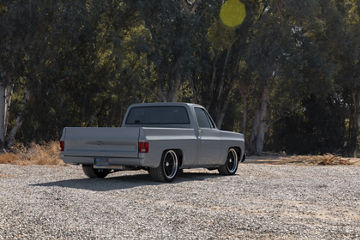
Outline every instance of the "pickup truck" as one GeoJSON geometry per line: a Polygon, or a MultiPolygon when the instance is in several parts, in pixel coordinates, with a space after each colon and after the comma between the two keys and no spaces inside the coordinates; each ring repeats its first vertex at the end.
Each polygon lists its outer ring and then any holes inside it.
{"type": "Polygon", "coordinates": [[[133,170],[144,169],[148,171],[154,180],[171,182],[182,169],[193,168],[200,168],[217,169],[221,175],[232,175],[236,173],[240,161],[245,161],[244,146],[244,134],[219,130],[211,117],[204,107],[196,104],[182,103],[147,103],[145,104],[134,104],[129,107],[126,113],[121,127],[106,128],[102,127],[65,127],[60,141],[61,157],[65,163],[77,165],[81,164],[84,172],[89,178],[103,178],[114,171],[133,169],[133,170]]]}

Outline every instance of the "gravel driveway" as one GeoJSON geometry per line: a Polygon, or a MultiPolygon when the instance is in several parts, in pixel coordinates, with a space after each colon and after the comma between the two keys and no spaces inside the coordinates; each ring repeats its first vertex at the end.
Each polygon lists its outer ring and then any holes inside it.
{"type": "Polygon", "coordinates": [[[104,179],[87,179],[82,172],[81,168],[76,166],[59,167],[49,166],[26,166],[0,165],[0,239],[237,239],[360,239],[360,166],[332,166],[328,167],[254,164],[241,164],[236,176],[219,176],[216,171],[209,171],[200,169],[188,170],[171,184],[153,182],[145,171],[127,172],[119,172],[104,179]]]}

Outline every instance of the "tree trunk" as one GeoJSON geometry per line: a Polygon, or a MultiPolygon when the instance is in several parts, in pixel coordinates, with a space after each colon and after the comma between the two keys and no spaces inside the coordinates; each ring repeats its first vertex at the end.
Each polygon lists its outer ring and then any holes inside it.
{"type": "Polygon", "coordinates": [[[350,132],[350,150],[353,154],[354,157],[357,157],[358,149],[358,139],[359,131],[360,111],[360,93],[355,89],[354,88],[352,92],[353,106],[353,111],[352,122],[350,132]]]}
{"type": "Polygon", "coordinates": [[[227,98],[225,103],[221,110],[218,112],[217,117],[216,124],[219,129],[221,129],[225,115],[229,105],[229,98],[227,98]]]}
{"type": "Polygon", "coordinates": [[[177,102],[178,100],[178,96],[180,88],[181,82],[181,72],[180,63],[178,59],[173,69],[174,70],[169,73],[175,77],[172,79],[172,83],[170,86],[169,93],[167,99],[170,102],[177,102]]]}
{"type": "Polygon", "coordinates": [[[226,70],[230,54],[231,50],[232,47],[230,46],[227,50],[225,59],[222,73],[220,81],[218,94],[217,99],[219,101],[223,93],[225,80],[226,74],[226,70]]]}
{"type": "Polygon", "coordinates": [[[256,113],[253,129],[250,142],[251,146],[251,151],[257,154],[261,154],[263,150],[264,143],[264,139],[266,127],[265,118],[266,118],[267,108],[269,97],[269,90],[267,86],[265,85],[262,92],[261,103],[260,108],[256,113]]]}
{"type": "Polygon", "coordinates": [[[256,110],[254,121],[250,138],[249,147],[251,153],[256,153],[256,145],[259,126],[260,120],[260,111],[258,110],[256,110]]]}
{"type": "Polygon", "coordinates": [[[5,89],[5,102],[4,119],[4,131],[6,136],[7,130],[7,129],[9,121],[10,106],[11,104],[13,90],[13,86],[7,86],[5,89]]]}
{"type": "Polygon", "coordinates": [[[247,130],[247,113],[248,109],[247,102],[247,97],[246,95],[243,101],[243,114],[242,119],[243,117],[242,126],[242,134],[243,132],[244,136],[246,136],[247,130]]]}
{"type": "Polygon", "coordinates": [[[207,105],[204,106],[206,107],[204,108],[209,109],[212,103],[212,101],[214,93],[214,89],[216,77],[217,67],[216,68],[218,58],[218,54],[216,54],[214,58],[213,64],[212,68],[213,68],[210,87],[209,90],[209,97],[207,105]]]}
{"type": "Polygon", "coordinates": [[[162,102],[167,102],[167,98],[166,98],[161,85],[159,81],[158,84],[158,88],[160,100],[162,102]]]}
{"type": "MultiPolygon", "coordinates": [[[[21,112],[17,117],[13,128],[11,130],[7,138],[7,147],[9,148],[14,144],[16,135],[18,131],[21,127],[23,122],[23,112],[21,112]]],[[[29,91],[26,91],[24,95],[24,98],[21,105],[21,109],[25,109],[25,105],[28,100],[29,100],[30,96],[30,95],[29,91]]]]}
{"type": "MultiPolygon", "coordinates": [[[[229,103],[229,98],[230,92],[227,96],[223,96],[224,90],[225,81],[227,64],[228,64],[230,54],[231,50],[231,47],[227,49],[222,72],[218,89],[219,89],[216,97],[215,112],[215,117],[218,128],[221,128],[229,103]],[[222,96],[224,100],[225,98],[225,102],[223,102],[221,98],[222,96]]],[[[213,96],[210,100],[210,107],[213,101],[213,96]]],[[[215,77],[214,73],[213,72],[213,77],[215,77]]]]}
{"type": "Polygon", "coordinates": [[[196,77],[194,77],[190,79],[191,89],[192,87],[193,96],[192,98],[194,103],[198,103],[198,98],[197,91],[195,87],[195,86],[194,78],[196,77]]]}
{"type": "Polygon", "coordinates": [[[11,130],[8,136],[7,141],[7,147],[9,148],[14,144],[15,140],[15,138],[16,134],[21,127],[22,123],[23,123],[23,119],[22,116],[18,116],[16,119],[14,126],[11,130]]]}
{"type": "Polygon", "coordinates": [[[176,73],[176,75],[174,83],[171,88],[169,93],[168,100],[170,102],[176,102],[178,101],[179,87],[180,89],[181,79],[181,75],[180,73],[176,73]]]}
{"type": "Polygon", "coordinates": [[[2,151],[5,145],[5,137],[6,133],[5,128],[5,119],[6,113],[5,115],[6,105],[5,92],[5,88],[1,82],[0,84],[0,151],[2,151]]]}
{"type": "Polygon", "coordinates": [[[248,107],[248,97],[247,90],[243,89],[241,89],[239,90],[241,97],[243,106],[242,121],[242,133],[246,136],[247,127],[247,123],[248,107]]]}
{"type": "Polygon", "coordinates": [[[263,92],[261,101],[260,120],[259,130],[258,133],[256,145],[256,151],[257,153],[261,153],[263,151],[264,141],[264,140],[266,125],[265,121],[267,110],[268,101],[269,95],[267,86],[265,86],[263,92]]]}

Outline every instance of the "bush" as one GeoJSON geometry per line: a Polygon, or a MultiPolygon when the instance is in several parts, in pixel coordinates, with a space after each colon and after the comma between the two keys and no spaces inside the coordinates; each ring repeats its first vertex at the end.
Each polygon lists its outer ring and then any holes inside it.
{"type": "Polygon", "coordinates": [[[0,164],[30,165],[65,165],[59,157],[60,153],[58,142],[51,142],[46,144],[41,145],[33,143],[28,147],[27,147],[20,143],[15,144],[11,149],[11,152],[4,153],[0,155],[0,164]]]}
{"type": "Polygon", "coordinates": [[[353,164],[349,158],[344,158],[331,154],[324,154],[326,155],[321,155],[311,156],[313,155],[305,156],[293,156],[285,158],[281,158],[280,164],[281,163],[288,163],[312,165],[351,165],[353,164]]]}

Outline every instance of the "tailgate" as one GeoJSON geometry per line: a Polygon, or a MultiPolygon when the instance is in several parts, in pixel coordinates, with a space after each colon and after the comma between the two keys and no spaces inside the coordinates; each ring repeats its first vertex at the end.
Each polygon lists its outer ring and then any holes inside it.
{"type": "Polygon", "coordinates": [[[95,157],[109,157],[132,158],[138,157],[138,150],[139,128],[135,127],[109,128],[94,128],[66,127],[64,133],[65,151],[62,152],[64,156],[72,156],[95,157]]]}

